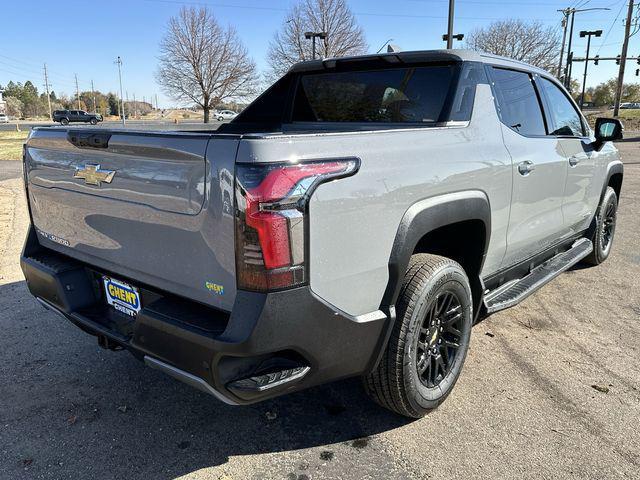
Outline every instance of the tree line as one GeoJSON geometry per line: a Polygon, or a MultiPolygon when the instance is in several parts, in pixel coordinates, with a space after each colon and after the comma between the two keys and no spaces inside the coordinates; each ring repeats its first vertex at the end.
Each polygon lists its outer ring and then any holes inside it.
{"type": "MultiPolygon", "coordinates": [[[[49,108],[46,93],[39,91],[32,81],[20,82],[9,81],[5,87],[0,86],[0,90],[4,90],[3,96],[6,103],[6,112],[9,116],[21,119],[28,118],[49,117],[49,108]]],[[[65,94],[57,95],[55,91],[50,91],[51,111],[68,109],[81,110],[99,113],[105,116],[113,115],[120,116],[120,107],[119,98],[112,92],[105,93],[98,91],[81,91],[78,96],[69,96],[65,94]]],[[[136,112],[141,115],[148,113],[153,109],[151,103],[139,101],[125,101],[125,110],[128,116],[136,112]]]]}

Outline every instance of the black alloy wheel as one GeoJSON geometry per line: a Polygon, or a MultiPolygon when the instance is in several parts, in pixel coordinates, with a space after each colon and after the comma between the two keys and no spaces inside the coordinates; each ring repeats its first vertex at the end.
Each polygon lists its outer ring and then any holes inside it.
{"type": "Polygon", "coordinates": [[[454,363],[461,344],[463,321],[461,302],[453,292],[446,291],[439,294],[431,305],[420,329],[420,333],[417,340],[416,353],[416,366],[420,380],[427,388],[435,388],[449,374],[454,363]]]}
{"type": "Polygon", "coordinates": [[[617,220],[618,199],[615,190],[609,186],[606,189],[593,221],[591,238],[593,245],[593,250],[590,255],[584,259],[585,264],[598,265],[606,260],[610,254],[612,248],[617,220]]]}

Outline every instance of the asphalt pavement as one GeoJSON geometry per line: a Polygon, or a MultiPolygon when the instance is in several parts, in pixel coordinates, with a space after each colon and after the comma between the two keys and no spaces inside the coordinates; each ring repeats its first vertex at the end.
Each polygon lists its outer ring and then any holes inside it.
{"type": "Polygon", "coordinates": [[[20,179],[6,162],[0,164],[0,185],[0,463],[0,479],[245,479],[359,479],[363,478],[476,479],[640,479],[640,279],[640,142],[619,143],[626,165],[615,241],[611,257],[600,267],[572,269],[517,306],[494,315],[474,327],[469,355],[459,382],[445,404],[421,420],[408,421],[374,405],[363,392],[358,379],[350,379],[248,407],[230,407],[139,363],[127,353],[100,350],[95,339],[43,308],[29,295],[17,262],[28,221],[20,179]]]}

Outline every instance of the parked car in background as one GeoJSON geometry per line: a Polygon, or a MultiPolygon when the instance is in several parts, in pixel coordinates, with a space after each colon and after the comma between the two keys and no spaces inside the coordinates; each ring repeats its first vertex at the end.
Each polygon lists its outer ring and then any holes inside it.
{"type": "Polygon", "coordinates": [[[626,102],[620,104],[620,109],[640,109],[640,102],[626,102]]]}
{"type": "Polygon", "coordinates": [[[229,120],[233,119],[238,115],[237,113],[230,110],[221,110],[223,111],[218,111],[215,113],[215,117],[218,121],[229,120]]]}
{"type": "Polygon", "coordinates": [[[80,110],[57,110],[53,112],[53,121],[59,122],[63,125],[66,125],[70,123],[88,123],[95,125],[103,120],[102,114],[90,113],[80,110]]]}
{"type": "Polygon", "coordinates": [[[2,113],[0,113],[0,123],[7,123],[9,122],[9,118],[6,114],[2,113]]]}

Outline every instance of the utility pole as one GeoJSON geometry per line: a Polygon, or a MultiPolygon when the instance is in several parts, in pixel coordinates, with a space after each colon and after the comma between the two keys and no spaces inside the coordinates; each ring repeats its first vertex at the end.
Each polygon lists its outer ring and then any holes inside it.
{"type": "Polygon", "coordinates": [[[136,96],[134,92],[133,96],[134,108],[134,119],[137,119],[137,107],[136,96]]]}
{"type": "Polygon", "coordinates": [[[575,13],[575,9],[571,9],[571,15],[570,30],[568,42],[567,53],[567,64],[565,68],[565,86],[571,94],[571,75],[570,71],[571,67],[570,59],[573,55],[572,48],[572,40],[573,34],[575,13]]]}
{"type": "Polygon", "coordinates": [[[76,93],[77,99],[77,106],[78,110],[81,110],[80,104],[79,91],[78,83],[77,74],[74,74],[75,76],[76,93]]]}
{"type": "Polygon", "coordinates": [[[116,62],[118,66],[119,79],[120,91],[120,102],[121,106],[120,110],[121,110],[122,125],[124,126],[126,123],[124,108],[124,101],[122,93],[122,86],[121,69],[122,61],[120,56],[118,56],[116,62]]]}
{"type": "Polygon", "coordinates": [[[96,100],[94,86],[93,80],[91,80],[91,86],[93,105],[93,112],[96,113],[97,113],[96,106],[96,100]]]}
{"type": "Polygon", "coordinates": [[[159,109],[158,104],[158,99],[157,94],[155,94],[155,98],[156,110],[158,110],[159,109]]]}
{"type": "Polygon", "coordinates": [[[634,5],[634,0],[629,0],[629,3],[625,28],[625,32],[623,45],[620,60],[620,64],[617,84],[614,107],[614,111],[613,113],[614,117],[618,117],[619,113],[619,110],[622,94],[627,53],[630,34],[630,29],[632,20],[634,5]]]}
{"type": "Polygon", "coordinates": [[[52,113],[51,104],[50,93],[49,89],[50,85],[48,79],[48,75],[46,63],[44,65],[44,84],[46,92],[48,104],[49,115],[49,119],[52,119],[52,113]]]}
{"type": "Polygon", "coordinates": [[[598,30],[594,31],[580,31],[580,37],[582,38],[587,37],[587,45],[586,52],[584,73],[583,78],[582,91],[580,99],[580,108],[583,108],[586,86],[587,73],[589,60],[589,55],[591,38],[592,36],[599,37],[602,35],[602,30],[598,30]]]}
{"type": "Polygon", "coordinates": [[[559,60],[557,76],[559,80],[562,76],[562,72],[563,58],[567,32],[570,9],[566,8],[568,9],[560,10],[564,17],[562,22],[563,30],[563,35],[559,60]]]}

